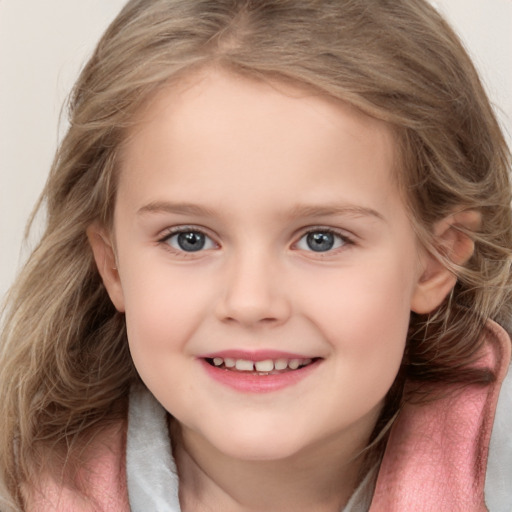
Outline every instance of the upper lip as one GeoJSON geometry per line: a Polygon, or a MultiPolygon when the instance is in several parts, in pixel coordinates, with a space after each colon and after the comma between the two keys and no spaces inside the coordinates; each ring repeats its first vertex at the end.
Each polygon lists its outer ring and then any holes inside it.
{"type": "Polygon", "coordinates": [[[233,349],[231,350],[226,350],[208,353],[200,356],[200,358],[206,359],[221,358],[228,358],[238,360],[245,360],[257,362],[272,359],[270,360],[285,359],[311,359],[319,356],[272,350],[259,350],[251,351],[245,350],[233,349]]]}

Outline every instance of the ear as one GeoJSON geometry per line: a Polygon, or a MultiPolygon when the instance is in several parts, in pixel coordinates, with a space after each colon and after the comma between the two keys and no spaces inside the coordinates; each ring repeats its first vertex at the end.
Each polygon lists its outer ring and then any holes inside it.
{"type": "Polygon", "coordinates": [[[87,236],[92,249],[97,268],[109,295],[114,305],[118,311],[124,312],[124,297],[119,274],[117,268],[116,258],[111,236],[106,229],[96,224],[93,224],[87,228],[87,236]]]}
{"type": "MultiPolygon", "coordinates": [[[[469,260],[474,251],[474,242],[469,236],[459,229],[474,231],[478,230],[481,224],[481,216],[479,212],[472,210],[467,210],[450,215],[434,225],[434,241],[437,245],[439,252],[456,265],[462,266],[469,260]]],[[[457,278],[442,262],[433,255],[425,251],[422,257],[423,269],[411,301],[411,310],[420,314],[426,314],[431,312],[439,306],[455,285],[457,278]]]]}

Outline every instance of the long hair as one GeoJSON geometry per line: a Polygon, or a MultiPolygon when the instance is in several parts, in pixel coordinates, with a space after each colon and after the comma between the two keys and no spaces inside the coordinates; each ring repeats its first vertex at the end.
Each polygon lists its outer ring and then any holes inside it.
{"type": "MultiPolygon", "coordinates": [[[[141,107],[164,85],[199,67],[218,66],[254,79],[288,81],[350,104],[373,117],[387,122],[394,132],[401,163],[396,176],[419,240],[459,277],[451,297],[431,316],[412,315],[402,374],[417,382],[484,380],[483,376],[463,370],[478,348],[478,340],[487,319],[493,319],[508,328],[511,315],[510,267],[512,246],[509,172],[510,154],[475,69],[454,32],[425,0],[131,0],[109,27],[77,81],[69,103],[70,129],[60,145],[38,207],[46,213],[46,230],[7,297],[1,341],[0,394],[3,403],[0,418],[0,477],[19,510],[23,508],[19,484],[33,480],[44,464],[77,460],[91,434],[123,418],[128,390],[137,377],[128,350],[123,316],[115,310],[97,273],[85,231],[95,221],[111,227],[115,202],[120,149],[141,107]],[[467,266],[455,267],[443,254],[432,236],[433,224],[459,208],[481,211],[482,225],[477,233],[466,233],[475,239],[475,252],[467,266]]],[[[400,388],[391,391],[390,403],[396,403],[400,388]]]]}

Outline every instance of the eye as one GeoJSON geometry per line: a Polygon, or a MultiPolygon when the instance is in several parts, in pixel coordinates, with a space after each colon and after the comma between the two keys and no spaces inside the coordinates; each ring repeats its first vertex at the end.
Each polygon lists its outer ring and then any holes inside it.
{"type": "Polygon", "coordinates": [[[296,246],[298,249],[303,250],[317,252],[327,252],[341,247],[351,242],[348,238],[329,230],[314,230],[316,231],[311,231],[302,236],[296,246]]]}
{"type": "Polygon", "coordinates": [[[161,240],[166,243],[171,247],[177,251],[191,253],[215,248],[216,244],[212,239],[202,232],[197,230],[183,230],[172,233],[161,240]]]}

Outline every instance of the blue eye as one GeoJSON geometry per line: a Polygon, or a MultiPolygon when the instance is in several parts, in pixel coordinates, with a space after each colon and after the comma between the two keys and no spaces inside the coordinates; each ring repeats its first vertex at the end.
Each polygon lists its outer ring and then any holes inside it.
{"type": "Polygon", "coordinates": [[[165,242],[174,249],[178,251],[189,252],[197,252],[202,250],[215,248],[216,244],[206,235],[200,231],[194,230],[187,230],[174,233],[167,237],[166,236],[165,242]]]}
{"type": "Polygon", "coordinates": [[[327,252],[340,247],[350,242],[345,237],[328,230],[319,230],[317,231],[311,231],[302,237],[297,244],[298,249],[316,252],[327,252]]]}

